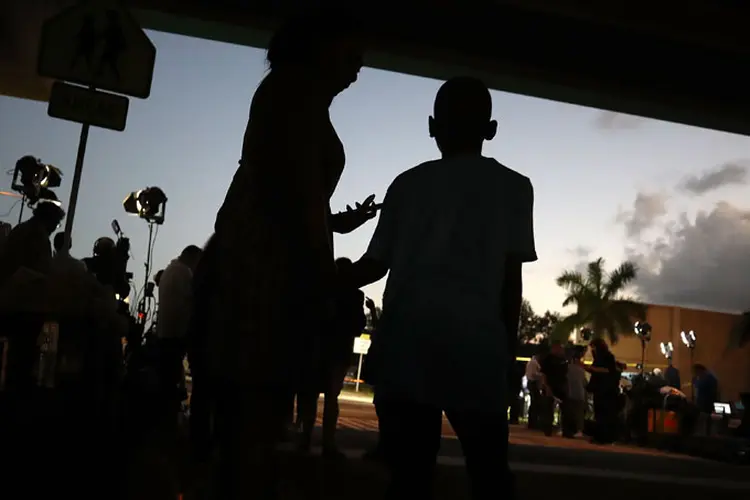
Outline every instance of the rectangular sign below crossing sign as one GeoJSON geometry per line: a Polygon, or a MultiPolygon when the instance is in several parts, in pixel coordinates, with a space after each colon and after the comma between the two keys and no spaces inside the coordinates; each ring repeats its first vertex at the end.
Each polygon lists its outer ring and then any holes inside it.
{"type": "Polygon", "coordinates": [[[366,355],[368,352],[372,341],[368,338],[363,338],[364,336],[359,337],[355,337],[353,347],[353,353],[358,354],[366,355]]]}
{"type": "Polygon", "coordinates": [[[125,131],[129,102],[128,98],[118,95],[98,91],[57,81],[53,84],[48,107],[48,116],[117,131],[125,131]]]}

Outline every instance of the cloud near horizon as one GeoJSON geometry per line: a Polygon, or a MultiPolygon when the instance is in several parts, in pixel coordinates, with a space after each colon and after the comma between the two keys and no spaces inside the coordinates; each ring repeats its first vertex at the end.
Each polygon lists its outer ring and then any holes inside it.
{"type": "Polygon", "coordinates": [[[650,241],[631,240],[631,244],[626,250],[627,257],[639,267],[636,289],[642,299],[652,303],[662,303],[687,307],[698,307],[724,311],[740,312],[750,309],[750,214],[750,210],[742,209],[725,202],[719,202],[712,209],[699,212],[692,220],[685,212],[664,225],[661,235],[650,241]]]}
{"type": "Polygon", "coordinates": [[[667,195],[663,193],[652,193],[638,192],[634,201],[632,209],[625,210],[620,209],[616,217],[616,221],[624,225],[627,239],[638,238],[646,230],[652,227],[659,219],[667,214],[667,208],[666,203],[668,199],[667,195]]]}
{"type": "Polygon", "coordinates": [[[750,161],[746,160],[735,161],[727,162],[705,171],[699,175],[694,175],[686,177],[678,186],[679,190],[692,195],[702,195],[729,185],[742,185],[746,184],[747,180],[748,167],[750,166],[750,161]]]}

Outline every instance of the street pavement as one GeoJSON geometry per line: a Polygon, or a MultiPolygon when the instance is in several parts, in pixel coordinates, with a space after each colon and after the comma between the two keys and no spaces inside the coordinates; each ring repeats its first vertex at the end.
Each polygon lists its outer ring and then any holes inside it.
{"type": "MultiPolygon", "coordinates": [[[[583,438],[573,440],[555,436],[548,437],[520,426],[511,426],[510,439],[510,465],[519,478],[519,488],[524,494],[521,498],[533,498],[551,495],[570,489],[585,494],[581,487],[603,487],[609,499],[627,498],[637,494],[640,500],[677,495],[686,499],[737,493],[746,497],[750,491],[750,467],[737,466],[669,453],[658,450],[622,445],[603,446],[591,444],[583,438]]],[[[357,462],[364,451],[374,445],[377,435],[377,418],[371,404],[364,398],[352,398],[347,395],[340,402],[341,409],[339,443],[343,451],[357,462]]],[[[444,419],[442,444],[439,460],[442,473],[465,485],[461,450],[448,421],[444,419]]]]}

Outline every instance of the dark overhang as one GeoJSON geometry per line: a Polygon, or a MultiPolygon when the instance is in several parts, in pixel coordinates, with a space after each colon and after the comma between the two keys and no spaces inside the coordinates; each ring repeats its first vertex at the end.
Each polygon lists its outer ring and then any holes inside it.
{"type": "MultiPolygon", "coordinates": [[[[377,68],[443,79],[460,73],[480,76],[495,89],[744,134],[750,134],[748,91],[750,79],[743,70],[750,61],[750,46],[745,35],[745,23],[750,17],[750,4],[733,0],[634,0],[619,3],[588,0],[498,0],[494,1],[424,0],[381,1],[360,6],[370,47],[366,64],[377,68]]],[[[134,0],[128,3],[146,28],[260,47],[264,46],[284,7],[296,2],[274,0],[134,0]]],[[[53,0],[10,0],[18,6],[58,1],[53,0]]],[[[37,89],[33,98],[45,98],[44,92],[37,89]]]]}

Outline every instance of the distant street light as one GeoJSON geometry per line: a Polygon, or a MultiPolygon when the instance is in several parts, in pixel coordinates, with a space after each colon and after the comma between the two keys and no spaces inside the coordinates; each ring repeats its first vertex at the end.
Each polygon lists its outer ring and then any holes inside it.
{"type": "Polygon", "coordinates": [[[665,342],[660,343],[660,349],[663,355],[669,360],[671,360],[673,356],[674,351],[674,347],[671,341],[670,342],[664,343],[665,342]]]}
{"type": "Polygon", "coordinates": [[[634,325],[634,332],[641,342],[641,348],[642,352],[641,361],[641,368],[640,370],[642,376],[645,369],[645,353],[647,344],[651,339],[652,328],[650,324],[646,322],[637,321],[634,325]]]}
{"type": "MultiPolygon", "coordinates": [[[[681,339],[684,345],[689,349],[690,353],[690,359],[691,371],[695,364],[694,361],[694,353],[697,341],[696,335],[693,330],[689,330],[688,332],[684,331],[681,332],[681,339]]],[[[694,384],[691,384],[691,395],[693,402],[695,398],[695,393],[694,384]]]]}

